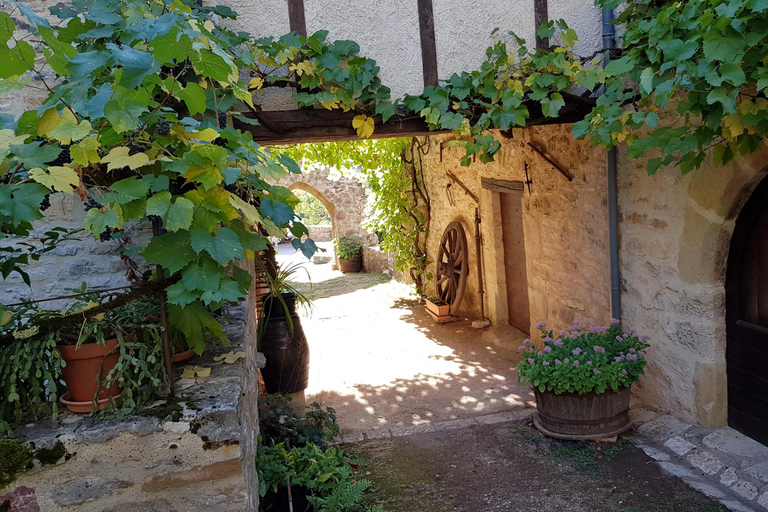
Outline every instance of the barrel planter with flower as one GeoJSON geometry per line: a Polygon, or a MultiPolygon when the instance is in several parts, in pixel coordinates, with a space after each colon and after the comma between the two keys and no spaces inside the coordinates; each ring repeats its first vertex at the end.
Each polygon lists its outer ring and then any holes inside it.
{"type": "Polygon", "coordinates": [[[627,430],[631,425],[629,417],[630,386],[642,375],[646,364],[645,351],[649,346],[634,332],[624,333],[617,321],[608,327],[596,326],[585,329],[577,322],[557,335],[552,330],[546,330],[546,323],[542,322],[535,326],[542,331],[542,344],[538,347],[528,339],[520,348],[524,356],[518,366],[520,381],[533,385],[538,410],[534,417],[534,424],[539,431],[552,437],[571,440],[590,440],[615,436],[627,430]]]}

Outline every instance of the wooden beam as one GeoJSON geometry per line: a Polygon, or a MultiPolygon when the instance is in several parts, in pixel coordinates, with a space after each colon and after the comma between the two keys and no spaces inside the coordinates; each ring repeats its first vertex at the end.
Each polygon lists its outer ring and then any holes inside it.
{"type": "MultiPolygon", "coordinates": [[[[249,112],[241,115],[247,118],[258,122],[258,126],[233,118],[233,124],[236,129],[250,132],[253,136],[254,141],[264,146],[354,140],[359,139],[351,121],[359,113],[337,110],[315,109],[300,110],[249,112]]],[[[451,132],[447,130],[430,131],[428,124],[417,114],[402,114],[391,117],[386,123],[382,123],[380,116],[373,116],[375,127],[372,138],[376,139],[383,138],[425,136],[451,132]]],[[[527,126],[571,123],[583,119],[593,108],[594,102],[563,93],[566,104],[560,111],[559,117],[553,118],[543,116],[539,103],[534,101],[525,101],[530,115],[527,126]]],[[[514,133],[510,129],[501,135],[512,137],[514,133]]]]}
{"type": "MultiPolygon", "coordinates": [[[[534,0],[535,31],[538,32],[541,25],[549,21],[548,8],[548,0],[534,0]]],[[[536,49],[549,49],[549,38],[541,38],[536,34],[536,49]]]]}
{"type": "Polygon", "coordinates": [[[304,0],[288,0],[288,5],[290,30],[297,33],[302,36],[307,37],[307,31],[305,17],[304,0]]]}
{"type": "Polygon", "coordinates": [[[437,58],[434,25],[434,20],[432,0],[417,0],[423,69],[424,86],[438,86],[437,58]]]}
{"type": "MultiPolygon", "coordinates": [[[[358,135],[352,124],[353,119],[358,113],[332,110],[315,110],[267,111],[256,113],[246,113],[245,117],[258,120],[260,125],[255,126],[243,122],[235,118],[233,124],[236,129],[251,132],[255,142],[264,145],[285,145],[289,144],[359,140],[358,135]]],[[[419,115],[396,116],[389,119],[386,123],[382,123],[381,116],[373,116],[375,127],[372,139],[383,138],[425,136],[438,133],[445,133],[450,131],[430,131],[426,122],[419,115]]]]}
{"type": "Polygon", "coordinates": [[[524,190],[524,183],[520,181],[503,180],[488,178],[481,178],[481,188],[502,192],[510,192],[514,191],[521,192],[524,190]]]}

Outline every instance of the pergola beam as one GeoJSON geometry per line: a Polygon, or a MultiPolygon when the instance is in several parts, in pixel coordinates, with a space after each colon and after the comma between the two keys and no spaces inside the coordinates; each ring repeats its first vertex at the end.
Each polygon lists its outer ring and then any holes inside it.
{"type": "MultiPolygon", "coordinates": [[[[359,113],[336,110],[310,109],[309,110],[265,111],[254,113],[243,113],[245,117],[259,121],[258,126],[234,119],[234,128],[252,133],[254,141],[263,146],[360,140],[352,124],[352,120],[359,113]]],[[[372,139],[402,137],[427,136],[451,132],[447,130],[430,130],[427,123],[417,114],[392,116],[387,122],[382,122],[380,115],[373,116],[375,127],[372,139]]],[[[566,104],[556,118],[545,117],[542,113],[539,103],[534,101],[526,102],[530,116],[526,126],[573,123],[584,118],[592,109],[594,102],[574,96],[563,94],[566,104]]],[[[506,134],[512,134],[510,129],[506,134]]]]}

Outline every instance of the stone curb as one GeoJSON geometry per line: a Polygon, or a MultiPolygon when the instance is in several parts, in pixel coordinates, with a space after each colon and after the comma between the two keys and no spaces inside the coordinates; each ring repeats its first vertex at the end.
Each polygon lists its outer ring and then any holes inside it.
{"type": "Polygon", "coordinates": [[[710,430],[685,423],[669,415],[658,415],[638,427],[636,434],[626,437],[651,458],[667,473],[679,478],[694,489],[719,502],[730,510],[737,512],[755,512],[768,510],[768,448],[729,428],[710,430]]]}
{"type": "Polygon", "coordinates": [[[531,416],[535,410],[531,408],[526,408],[480,416],[419,425],[396,427],[388,429],[376,429],[365,432],[353,432],[342,435],[340,439],[332,444],[349,444],[372,440],[384,440],[424,433],[430,433],[467,428],[476,425],[488,425],[518,421],[531,416]]]}

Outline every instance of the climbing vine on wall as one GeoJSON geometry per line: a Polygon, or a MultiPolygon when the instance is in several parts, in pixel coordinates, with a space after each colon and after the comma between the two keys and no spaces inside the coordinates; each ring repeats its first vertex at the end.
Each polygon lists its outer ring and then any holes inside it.
{"type": "MultiPolygon", "coordinates": [[[[648,171],[653,174],[663,165],[677,164],[683,173],[698,169],[711,151],[717,164],[725,164],[736,156],[751,153],[763,142],[768,126],[768,100],[765,93],[768,83],[766,56],[768,52],[768,3],[764,0],[698,0],[676,1],[640,0],[627,4],[617,21],[626,27],[622,37],[623,51],[607,68],[606,95],[600,98],[597,106],[585,120],[576,124],[573,132],[580,137],[591,136],[591,143],[613,146],[626,141],[628,157],[640,157],[649,152],[648,171]]],[[[615,0],[599,0],[598,4],[605,8],[617,8],[622,2],[615,0]]]]}
{"type": "Polygon", "coordinates": [[[421,158],[429,149],[429,138],[424,143],[416,139],[393,138],[389,139],[351,141],[298,145],[279,148],[273,151],[287,154],[296,161],[303,160],[304,165],[320,165],[329,166],[341,172],[353,169],[360,172],[369,197],[367,229],[378,234],[382,249],[393,252],[396,256],[395,268],[410,275],[419,293],[423,295],[426,283],[432,277],[427,274],[426,234],[430,223],[429,196],[427,192],[421,167],[421,158]]]}

